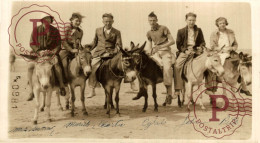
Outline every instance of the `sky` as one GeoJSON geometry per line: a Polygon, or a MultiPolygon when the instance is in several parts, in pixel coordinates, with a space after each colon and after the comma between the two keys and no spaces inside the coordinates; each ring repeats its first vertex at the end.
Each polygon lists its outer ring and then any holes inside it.
{"type": "MultiPolygon", "coordinates": [[[[235,33],[238,44],[238,49],[252,49],[251,36],[251,15],[250,4],[246,3],[233,3],[221,2],[217,3],[195,2],[37,2],[38,5],[46,5],[58,12],[63,22],[68,22],[73,12],[79,12],[86,17],[82,20],[81,29],[85,32],[81,43],[84,45],[92,42],[95,33],[95,29],[103,26],[102,19],[102,15],[105,13],[112,13],[114,17],[114,22],[113,27],[121,31],[121,34],[124,47],[130,47],[130,41],[141,44],[147,41],[146,34],[150,27],[148,21],[148,14],[153,11],[157,15],[159,24],[167,26],[176,41],[177,30],[186,26],[185,18],[185,14],[189,12],[193,12],[197,14],[197,19],[196,24],[202,29],[206,43],[206,46],[209,46],[210,34],[218,28],[215,25],[215,20],[219,17],[223,17],[227,18],[229,24],[226,28],[232,29],[235,33]]],[[[23,43],[24,47],[29,48],[29,41],[32,30],[32,22],[29,21],[30,18],[39,18],[40,13],[35,12],[30,15],[23,17],[17,27],[17,35],[23,43]]],[[[13,2],[12,15],[16,14],[21,8],[35,4],[35,2],[13,2]]],[[[176,45],[172,45],[171,48],[177,50],[176,45]]]]}

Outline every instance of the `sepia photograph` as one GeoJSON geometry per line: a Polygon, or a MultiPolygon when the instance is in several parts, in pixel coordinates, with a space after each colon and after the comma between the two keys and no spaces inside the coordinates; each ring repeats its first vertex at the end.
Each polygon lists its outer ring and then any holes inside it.
{"type": "Polygon", "coordinates": [[[202,1],[91,1],[12,1],[7,22],[8,29],[0,29],[7,35],[8,43],[8,49],[1,50],[1,54],[10,57],[0,66],[8,70],[6,75],[7,93],[6,97],[7,103],[6,117],[0,119],[7,121],[7,139],[21,141],[33,139],[37,141],[57,139],[80,139],[93,142],[106,141],[111,143],[114,138],[122,142],[164,141],[168,142],[177,141],[205,141],[209,140],[213,142],[232,141],[256,142],[254,118],[257,109],[253,111],[253,100],[257,95],[254,90],[258,84],[254,83],[259,79],[258,62],[253,60],[257,56],[253,49],[260,52],[258,48],[253,46],[253,37],[254,29],[253,25],[252,4],[245,1],[230,2],[202,1]],[[252,61],[254,65],[252,72],[252,61]]]}

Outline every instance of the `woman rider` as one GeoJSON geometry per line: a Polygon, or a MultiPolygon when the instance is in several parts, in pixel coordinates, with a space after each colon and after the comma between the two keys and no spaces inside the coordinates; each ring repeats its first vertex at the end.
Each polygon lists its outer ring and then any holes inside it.
{"type": "Polygon", "coordinates": [[[70,24],[68,27],[65,23],[65,27],[64,34],[61,35],[62,41],[63,39],[62,44],[65,50],[62,50],[60,53],[62,59],[63,59],[62,61],[64,68],[66,78],[68,79],[68,64],[70,60],[74,57],[75,53],[78,53],[77,44],[77,40],[79,40],[81,41],[83,36],[83,32],[81,28],[79,28],[82,21],[82,17],[83,18],[85,17],[80,14],[81,13],[73,13],[70,19],[70,24]]]}

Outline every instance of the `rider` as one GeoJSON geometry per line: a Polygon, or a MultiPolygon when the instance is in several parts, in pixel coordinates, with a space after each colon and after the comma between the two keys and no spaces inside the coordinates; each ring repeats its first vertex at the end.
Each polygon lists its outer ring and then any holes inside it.
{"type": "MultiPolygon", "coordinates": [[[[219,52],[219,53],[221,60],[222,65],[224,65],[226,58],[230,57],[230,52],[232,51],[236,51],[238,47],[238,44],[236,40],[234,32],[230,29],[228,29],[225,27],[229,24],[228,23],[227,19],[223,17],[216,18],[215,25],[219,28],[211,34],[210,41],[211,50],[219,52]]],[[[240,91],[240,92],[250,96],[251,94],[246,87],[245,83],[242,80],[242,87],[240,91]]],[[[214,74],[210,73],[207,77],[207,80],[214,80],[214,76],[216,80],[216,76],[214,74]]],[[[214,83],[212,82],[206,82],[206,87],[214,86],[214,83]]],[[[212,94],[210,90],[206,91],[207,94],[212,94]]]]}
{"type": "Polygon", "coordinates": [[[119,30],[115,29],[112,25],[114,23],[113,16],[111,13],[106,13],[102,16],[104,27],[97,28],[96,31],[94,39],[92,43],[92,48],[91,50],[95,49],[94,54],[93,52],[93,57],[91,65],[92,65],[92,71],[89,78],[89,85],[91,89],[90,93],[88,96],[88,98],[90,98],[96,95],[95,92],[95,87],[96,87],[98,83],[96,77],[96,72],[99,67],[101,63],[101,58],[104,57],[111,57],[115,55],[119,50],[119,47],[123,47],[122,46],[121,34],[119,30]]]}
{"type": "MultiPolygon", "coordinates": [[[[42,24],[35,29],[37,31],[37,35],[38,35],[35,39],[35,35],[32,31],[30,42],[31,43],[30,46],[32,49],[32,51],[42,55],[41,53],[45,51],[46,50],[51,50],[56,56],[58,60],[57,64],[54,65],[55,69],[56,72],[55,72],[59,82],[60,88],[60,94],[64,96],[65,96],[66,92],[65,89],[64,80],[62,74],[62,65],[60,65],[61,61],[60,62],[59,52],[61,48],[61,39],[60,35],[59,30],[51,25],[51,24],[53,21],[54,17],[49,15],[45,15],[44,13],[41,20],[42,24]],[[39,45],[33,44],[31,44],[36,42],[33,40],[37,40],[37,43],[39,43],[39,45]],[[49,28],[46,33],[45,31],[48,26],[49,28]]],[[[34,63],[29,63],[28,68],[28,74],[30,91],[29,98],[28,96],[27,101],[31,101],[34,97],[33,91],[32,80],[32,76],[35,65],[34,63]]]]}
{"type": "MultiPolygon", "coordinates": [[[[172,100],[173,99],[172,94],[172,80],[173,76],[172,63],[172,59],[173,53],[172,55],[170,46],[174,44],[175,44],[175,42],[169,30],[166,26],[160,25],[156,22],[158,22],[157,15],[155,15],[152,11],[148,16],[148,20],[151,27],[151,28],[152,29],[147,32],[147,37],[149,42],[148,51],[148,55],[152,55],[151,57],[161,66],[163,67],[163,80],[167,90],[167,99],[171,99],[170,100],[166,100],[170,105],[172,100]],[[154,43],[154,47],[152,47],[153,42],[154,43]]],[[[140,98],[140,96],[137,96],[136,99],[140,98]]]]}
{"type": "Polygon", "coordinates": [[[66,26],[65,24],[65,28],[66,28],[64,33],[61,37],[63,41],[62,40],[62,44],[65,49],[66,50],[61,50],[60,55],[61,56],[63,60],[62,61],[64,68],[66,78],[68,79],[68,64],[69,60],[73,59],[74,55],[74,54],[78,53],[78,50],[76,44],[77,44],[77,40],[79,40],[81,41],[83,36],[83,32],[82,29],[79,28],[82,21],[82,17],[83,18],[85,17],[80,14],[81,13],[73,13],[70,19],[70,26],[66,26]]]}
{"type": "Polygon", "coordinates": [[[189,58],[193,56],[195,52],[198,53],[200,53],[205,45],[205,42],[202,30],[198,27],[195,24],[197,15],[193,13],[189,12],[191,13],[187,13],[185,17],[186,19],[187,26],[183,28],[178,30],[176,44],[177,42],[177,49],[178,49],[176,62],[174,68],[175,78],[174,76],[175,94],[176,96],[180,94],[180,91],[184,88],[184,84],[181,74],[182,76],[182,72],[184,64],[186,63],[189,58]]]}

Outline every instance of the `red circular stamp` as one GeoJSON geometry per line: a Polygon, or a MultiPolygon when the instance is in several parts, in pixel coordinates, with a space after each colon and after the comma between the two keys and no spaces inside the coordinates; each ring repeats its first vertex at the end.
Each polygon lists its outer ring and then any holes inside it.
{"type": "MultiPolygon", "coordinates": [[[[193,107],[189,112],[188,117],[194,128],[198,132],[199,132],[206,137],[220,139],[226,136],[232,135],[238,128],[242,126],[243,122],[243,118],[247,115],[252,117],[252,100],[249,98],[243,98],[239,92],[234,92],[234,88],[227,83],[225,83],[226,87],[217,86],[218,90],[223,91],[222,95],[218,92],[215,94],[209,95],[204,92],[208,89],[201,85],[192,93],[192,97],[193,95],[195,100],[193,107]],[[207,108],[206,112],[201,110],[201,107],[195,104],[200,100],[202,100],[202,97],[210,102],[211,100],[211,104],[207,108]]],[[[215,87],[208,87],[211,88],[217,88],[215,87]]]]}
{"type": "Polygon", "coordinates": [[[45,5],[40,5],[34,4],[27,7],[22,8],[12,17],[10,25],[8,29],[9,37],[9,44],[13,49],[15,54],[23,57],[27,61],[43,62],[47,60],[51,60],[59,51],[61,48],[61,41],[64,40],[64,32],[67,24],[62,21],[58,12],[45,5]],[[47,17],[51,18],[49,21],[47,17]]]}

